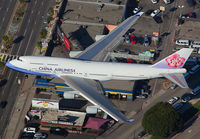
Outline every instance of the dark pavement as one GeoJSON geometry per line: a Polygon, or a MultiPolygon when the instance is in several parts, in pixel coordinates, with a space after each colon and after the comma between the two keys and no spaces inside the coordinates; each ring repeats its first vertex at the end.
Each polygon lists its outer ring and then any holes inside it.
{"type": "MultiPolygon", "coordinates": [[[[42,16],[46,16],[49,7],[52,1],[46,0],[36,0],[32,1],[32,0],[28,3],[28,6],[20,29],[16,36],[16,38],[21,36],[25,36],[24,37],[19,43],[13,45],[12,51],[11,54],[14,55],[32,55],[36,44],[36,42],[39,38],[40,29],[43,23],[43,21],[42,16]]],[[[18,91],[20,87],[17,83],[17,77],[21,78],[24,76],[23,75],[11,70],[6,68],[3,78],[3,79],[7,80],[7,83],[3,86],[0,87],[0,100],[7,101],[8,103],[5,109],[0,109],[0,124],[1,122],[0,131],[0,137],[1,139],[3,135],[8,124],[12,111],[14,105],[17,97],[18,95],[18,91]]],[[[8,1],[4,0],[4,4],[7,5],[8,1]]],[[[0,15],[3,14],[0,11],[0,15]]],[[[7,23],[5,27],[4,28],[9,24],[7,23]]],[[[6,19],[4,20],[8,20],[10,19],[6,19]]],[[[2,4],[1,2],[0,5],[2,4]]]]}
{"type": "Polygon", "coordinates": [[[15,6],[17,0],[1,0],[0,5],[0,18],[1,16],[0,25],[0,41],[5,32],[8,26],[9,21],[15,6]]]}

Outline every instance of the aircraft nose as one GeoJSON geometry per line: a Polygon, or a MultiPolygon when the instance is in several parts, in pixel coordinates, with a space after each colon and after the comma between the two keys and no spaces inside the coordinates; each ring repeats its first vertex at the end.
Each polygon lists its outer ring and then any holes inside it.
{"type": "Polygon", "coordinates": [[[8,62],[7,61],[6,66],[10,68],[14,67],[14,60],[12,60],[8,62]]]}

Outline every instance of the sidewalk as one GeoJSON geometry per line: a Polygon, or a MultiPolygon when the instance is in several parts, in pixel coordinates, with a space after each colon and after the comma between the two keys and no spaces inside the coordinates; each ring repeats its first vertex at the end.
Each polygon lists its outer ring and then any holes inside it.
{"type": "Polygon", "coordinates": [[[35,80],[35,76],[31,76],[31,74],[27,80],[24,80],[24,84],[23,84],[21,89],[18,91],[20,91],[13,109],[10,121],[8,126],[5,132],[4,137],[6,139],[18,139],[19,135],[21,128],[22,130],[25,124],[24,123],[25,116],[31,105],[32,99],[35,93],[35,88],[32,88],[33,81],[35,80]]]}

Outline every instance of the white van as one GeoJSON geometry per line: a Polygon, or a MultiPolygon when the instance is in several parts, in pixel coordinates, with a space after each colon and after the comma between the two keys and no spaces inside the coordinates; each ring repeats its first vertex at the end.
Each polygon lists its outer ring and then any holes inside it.
{"type": "Polygon", "coordinates": [[[194,74],[195,73],[200,69],[200,65],[195,65],[191,70],[190,72],[189,70],[190,74],[194,74]]]}
{"type": "Polygon", "coordinates": [[[181,40],[176,40],[176,44],[179,45],[185,45],[189,46],[190,42],[191,41],[187,40],[179,39],[181,40]]]}
{"type": "Polygon", "coordinates": [[[192,92],[193,95],[198,95],[196,94],[200,93],[200,86],[198,86],[195,88],[194,89],[192,92]]]}
{"type": "Polygon", "coordinates": [[[200,48],[200,41],[192,41],[191,44],[192,47],[195,48],[200,48]]]}
{"type": "Polygon", "coordinates": [[[24,130],[24,132],[31,133],[36,133],[36,128],[32,127],[25,127],[24,130]]]}
{"type": "Polygon", "coordinates": [[[165,4],[170,4],[172,2],[169,0],[164,0],[165,4]]]}

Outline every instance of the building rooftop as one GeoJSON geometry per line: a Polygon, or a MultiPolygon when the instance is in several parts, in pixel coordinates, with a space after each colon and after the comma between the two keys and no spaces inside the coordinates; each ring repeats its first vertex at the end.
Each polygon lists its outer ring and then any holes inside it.
{"type": "Polygon", "coordinates": [[[68,125],[79,126],[83,126],[83,124],[85,119],[86,113],[82,112],[71,111],[59,110],[47,110],[49,111],[45,111],[42,116],[41,122],[46,123],[44,122],[48,123],[57,124],[68,125]]]}

